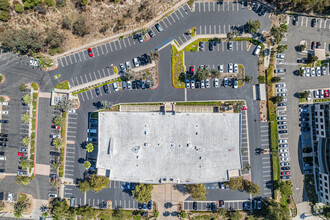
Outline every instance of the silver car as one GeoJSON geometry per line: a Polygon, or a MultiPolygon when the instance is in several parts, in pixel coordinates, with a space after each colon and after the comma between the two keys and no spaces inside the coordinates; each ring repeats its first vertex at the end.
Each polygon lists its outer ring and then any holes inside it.
{"type": "Polygon", "coordinates": [[[228,71],[229,73],[233,73],[233,65],[234,64],[230,63],[228,65],[228,71]]]}
{"type": "Polygon", "coordinates": [[[234,64],[234,73],[237,73],[238,71],[238,64],[234,64]]]}

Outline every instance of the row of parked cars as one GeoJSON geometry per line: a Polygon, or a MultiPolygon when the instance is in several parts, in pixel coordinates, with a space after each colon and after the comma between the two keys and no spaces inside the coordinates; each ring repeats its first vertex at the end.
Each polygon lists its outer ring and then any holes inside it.
{"type": "Polygon", "coordinates": [[[327,68],[324,66],[320,67],[306,67],[308,68],[301,67],[301,70],[303,70],[303,76],[306,77],[311,77],[327,75],[327,68]]]}
{"type": "Polygon", "coordinates": [[[225,87],[229,87],[238,88],[238,79],[236,78],[225,78],[221,80],[222,79],[217,79],[213,79],[213,84],[212,81],[212,79],[201,80],[201,81],[193,79],[187,79],[186,82],[186,88],[192,88],[190,89],[198,88],[202,88],[200,89],[206,88],[210,88],[211,86],[212,83],[213,85],[216,89],[217,88],[221,85],[220,84],[225,87]]]}

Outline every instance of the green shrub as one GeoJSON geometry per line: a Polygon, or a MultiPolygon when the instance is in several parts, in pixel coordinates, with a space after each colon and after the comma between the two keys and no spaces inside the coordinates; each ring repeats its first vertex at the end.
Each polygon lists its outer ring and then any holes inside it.
{"type": "Polygon", "coordinates": [[[83,37],[89,33],[88,28],[86,24],[85,18],[81,16],[81,17],[78,18],[73,24],[73,32],[71,32],[75,35],[79,35],[77,36],[83,37]]]}
{"type": "Polygon", "coordinates": [[[62,53],[62,51],[60,47],[59,46],[56,50],[57,53],[62,53]]]}
{"type": "Polygon", "coordinates": [[[1,11],[0,14],[0,19],[1,21],[5,21],[5,22],[10,20],[10,15],[8,11],[1,11]]]}
{"type": "Polygon", "coordinates": [[[30,9],[34,8],[34,7],[39,5],[42,1],[43,0],[25,0],[24,3],[24,7],[28,9],[30,9]]]}
{"type": "Polygon", "coordinates": [[[81,0],[80,3],[82,6],[87,5],[89,2],[89,0],[81,0]]]}
{"type": "Polygon", "coordinates": [[[31,85],[34,90],[37,91],[38,91],[38,85],[36,83],[32,83],[31,85]]]}
{"type": "Polygon", "coordinates": [[[53,0],[45,0],[45,4],[48,6],[54,6],[55,5],[55,1],[53,0]]]}
{"type": "Polygon", "coordinates": [[[56,53],[57,52],[56,49],[50,48],[49,50],[49,54],[52,56],[54,56],[56,53]]]}
{"type": "Polygon", "coordinates": [[[0,0],[0,9],[6,11],[8,11],[10,6],[10,5],[8,0],[0,0]]]}
{"type": "Polygon", "coordinates": [[[265,83],[265,76],[258,76],[258,79],[259,83],[265,83]]]}
{"type": "Polygon", "coordinates": [[[17,13],[22,13],[24,10],[24,6],[18,3],[14,5],[14,8],[17,13]]]}
{"type": "Polygon", "coordinates": [[[64,0],[56,0],[56,3],[58,7],[64,7],[66,5],[66,1],[64,0]]]}

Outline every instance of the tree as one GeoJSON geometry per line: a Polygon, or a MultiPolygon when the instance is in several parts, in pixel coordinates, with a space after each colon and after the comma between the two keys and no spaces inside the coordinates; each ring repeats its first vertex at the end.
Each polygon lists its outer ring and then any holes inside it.
{"type": "Polygon", "coordinates": [[[56,3],[58,7],[64,7],[66,4],[66,0],[56,0],[56,3]]]}
{"type": "Polygon", "coordinates": [[[259,83],[265,83],[265,76],[258,76],[258,79],[259,83]]]}
{"type": "Polygon", "coordinates": [[[71,32],[75,35],[79,35],[77,36],[83,37],[89,33],[88,29],[89,29],[86,24],[85,18],[81,16],[73,23],[73,32],[71,32]]]}
{"type": "Polygon", "coordinates": [[[22,143],[26,146],[28,146],[30,144],[31,140],[31,138],[27,136],[26,136],[22,139],[22,143]]]}
{"type": "Polygon", "coordinates": [[[0,96],[0,102],[4,102],[5,100],[6,99],[2,96],[0,96]]]}
{"type": "Polygon", "coordinates": [[[299,93],[299,98],[305,98],[305,99],[309,97],[310,93],[309,91],[306,91],[299,93]]]}
{"type": "Polygon", "coordinates": [[[259,28],[260,28],[260,21],[258,20],[249,20],[248,25],[250,34],[251,33],[257,33],[259,28]]]}
{"type": "Polygon", "coordinates": [[[313,63],[319,59],[317,58],[319,57],[315,56],[308,55],[307,62],[307,63],[311,64],[309,63],[313,63]]]}
{"type": "Polygon", "coordinates": [[[151,60],[156,61],[154,60],[158,60],[159,56],[158,49],[154,49],[156,50],[151,50],[150,53],[151,60]]]}
{"type": "Polygon", "coordinates": [[[90,153],[93,152],[94,148],[94,147],[93,143],[88,143],[85,148],[86,148],[86,151],[90,153]]]}
{"type": "Polygon", "coordinates": [[[63,143],[62,138],[61,140],[58,136],[57,138],[53,139],[52,144],[58,149],[62,148],[63,147],[63,143]]]}
{"type": "Polygon", "coordinates": [[[45,4],[48,6],[54,6],[55,5],[55,1],[53,0],[45,0],[45,4]]]}
{"type": "Polygon", "coordinates": [[[20,92],[21,91],[25,91],[26,89],[26,85],[22,83],[19,85],[20,92]]]}
{"type": "Polygon", "coordinates": [[[46,67],[50,67],[53,63],[52,59],[48,58],[50,57],[45,57],[40,54],[39,55],[39,66],[42,68],[46,67]]]}
{"type": "Polygon", "coordinates": [[[274,96],[269,99],[275,104],[277,104],[283,101],[283,97],[281,96],[274,96]]]}
{"type": "Polygon", "coordinates": [[[298,74],[299,76],[303,76],[304,74],[304,70],[303,69],[299,69],[298,74]]]}
{"type": "Polygon", "coordinates": [[[0,11],[0,20],[5,22],[9,21],[11,17],[9,12],[7,11],[0,11]]]}
{"type": "Polygon", "coordinates": [[[206,196],[205,196],[207,193],[207,191],[204,185],[200,184],[186,184],[186,187],[189,194],[191,194],[192,198],[195,200],[206,200],[206,196]]]}
{"type": "Polygon", "coordinates": [[[90,184],[88,180],[84,180],[86,181],[79,181],[78,184],[79,190],[84,193],[87,193],[90,189],[91,188],[90,184]]]}
{"type": "Polygon", "coordinates": [[[232,178],[227,182],[224,184],[230,188],[230,189],[235,191],[236,190],[243,191],[244,189],[243,182],[243,178],[241,177],[234,177],[236,178],[232,178]]]}
{"type": "Polygon", "coordinates": [[[28,9],[34,8],[34,7],[39,5],[42,1],[40,0],[25,0],[24,3],[24,7],[28,9]]]}
{"type": "Polygon", "coordinates": [[[92,174],[88,180],[93,191],[97,193],[101,191],[104,188],[108,188],[109,186],[110,181],[108,177],[96,176],[98,175],[94,174],[93,175],[92,174]]]}
{"type": "Polygon", "coordinates": [[[195,78],[199,80],[205,80],[209,75],[209,71],[206,67],[205,65],[203,68],[198,68],[197,72],[196,73],[195,78]]]}
{"type": "Polygon", "coordinates": [[[299,48],[301,52],[305,50],[306,48],[306,47],[303,43],[302,46],[301,44],[299,48]]]}
{"type": "Polygon", "coordinates": [[[228,40],[232,40],[236,35],[237,33],[235,31],[231,31],[227,33],[227,36],[228,40]]]}
{"type": "Polygon", "coordinates": [[[15,203],[14,208],[14,214],[15,218],[21,218],[24,211],[25,212],[27,209],[27,203],[24,201],[19,201],[15,203]]]}
{"type": "Polygon", "coordinates": [[[113,217],[116,219],[120,220],[122,219],[126,219],[125,216],[125,212],[121,209],[118,208],[114,210],[112,216],[113,217]]]}
{"type": "Polygon", "coordinates": [[[243,181],[244,186],[244,190],[248,193],[252,194],[254,196],[260,193],[260,186],[256,184],[253,182],[246,180],[243,181]]]}
{"type": "Polygon", "coordinates": [[[57,108],[62,111],[66,112],[75,107],[75,105],[74,101],[73,101],[70,99],[64,99],[62,100],[58,103],[57,108]]]}
{"type": "Polygon", "coordinates": [[[4,11],[8,11],[10,6],[9,1],[7,0],[0,0],[0,9],[4,11]]]}
{"type": "Polygon", "coordinates": [[[87,205],[87,206],[80,207],[78,210],[77,214],[78,214],[80,218],[85,219],[97,219],[96,216],[98,212],[98,210],[90,207],[90,206],[87,205]]]}
{"type": "Polygon", "coordinates": [[[51,211],[52,217],[55,219],[62,219],[68,216],[69,208],[70,208],[66,200],[61,200],[63,201],[58,200],[54,200],[56,201],[52,204],[51,211]]]}
{"type": "Polygon", "coordinates": [[[25,124],[29,124],[31,117],[27,111],[24,115],[23,114],[21,118],[25,124]]]}
{"type": "Polygon", "coordinates": [[[55,171],[57,172],[61,164],[61,162],[59,161],[53,161],[52,163],[53,169],[57,170],[55,171]]]}
{"type": "Polygon", "coordinates": [[[211,71],[211,77],[214,78],[219,78],[221,74],[219,70],[213,69],[211,71]]]}
{"type": "Polygon", "coordinates": [[[33,167],[33,162],[26,157],[22,157],[19,161],[19,166],[23,169],[28,169],[32,167],[33,167]]]}
{"type": "MultiPolygon", "coordinates": [[[[47,34],[47,36],[45,40],[45,44],[48,45],[49,45],[50,48],[57,48],[61,46],[64,41],[65,38],[63,34],[56,29],[51,29],[47,34]]],[[[53,1],[55,0],[51,0],[49,1],[53,1]]]]}
{"type": "Polygon", "coordinates": [[[87,170],[91,167],[91,163],[89,161],[85,161],[84,164],[85,169],[87,170]]]}
{"type": "Polygon", "coordinates": [[[33,100],[30,94],[26,94],[23,98],[23,102],[28,105],[28,104],[32,103],[33,100]]]}
{"type": "Polygon", "coordinates": [[[217,210],[218,216],[226,216],[227,214],[227,210],[224,208],[220,208],[217,210]]]}
{"type": "Polygon", "coordinates": [[[287,182],[281,181],[279,185],[279,186],[281,193],[286,195],[291,196],[293,195],[292,189],[293,185],[292,185],[291,181],[285,181],[287,182]]]}
{"type": "Polygon", "coordinates": [[[156,209],[155,208],[153,212],[153,216],[156,220],[159,216],[159,211],[156,209]]]}
{"type": "Polygon", "coordinates": [[[89,0],[80,0],[80,5],[83,6],[87,5],[89,2],[89,0]]]}
{"type": "Polygon", "coordinates": [[[149,184],[138,184],[132,192],[133,195],[135,200],[136,200],[140,203],[142,203],[150,201],[152,199],[152,195],[151,194],[153,189],[153,185],[149,184]]]}
{"type": "Polygon", "coordinates": [[[276,76],[274,77],[272,77],[271,80],[272,83],[277,83],[281,81],[281,78],[276,76]]]}
{"type": "Polygon", "coordinates": [[[231,211],[227,212],[227,217],[231,220],[239,220],[243,217],[242,216],[240,212],[235,210],[236,211],[231,211]]]}
{"type": "Polygon", "coordinates": [[[71,30],[72,21],[71,20],[68,16],[65,16],[62,20],[62,28],[67,30],[71,30]]]}
{"type": "Polygon", "coordinates": [[[31,178],[27,176],[25,176],[17,175],[16,178],[16,183],[25,185],[29,185],[31,180],[31,178]]]}
{"type": "Polygon", "coordinates": [[[246,75],[244,79],[245,82],[249,84],[252,82],[253,77],[246,75]]]}
{"type": "Polygon", "coordinates": [[[56,118],[55,116],[54,123],[57,127],[58,126],[63,127],[64,126],[66,121],[65,118],[64,118],[61,116],[57,116],[56,118]]]}
{"type": "Polygon", "coordinates": [[[187,218],[187,213],[183,210],[181,210],[179,214],[179,217],[184,219],[187,218]]]}
{"type": "Polygon", "coordinates": [[[249,163],[245,163],[244,162],[242,171],[246,171],[247,169],[247,171],[251,170],[251,165],[249,163]]]}
{"type": "Polygon", "coordinates": [[[287,51],[288,45],[278,45],[277,48],[277,53],[283,53],[286,49],[287,51]]]}
{"type": "Polygon", "coordinates": [[[16,3],[15,5],[14,3],[14,8],[17,13],[22,13],[24,10],[24,6],[18,3],[16,3]]]}
{"type": "Polygon", "coordinates": [[[107,100],[103,100],[101,101],[102,109],[108,110],[106,109],[112,109],[113,107],[113,102],[107,100]]]}
{"type": "Polygon", "coordinates": [[[263,201],[267,204],[265,205],[262,203],[261,215],[265,217],[268,220],[287,220],[291,219],[289,214],[289,210],[287,206],[282,205],[274,200],[270,199],[271,200],[265,200],[263,201]]]}

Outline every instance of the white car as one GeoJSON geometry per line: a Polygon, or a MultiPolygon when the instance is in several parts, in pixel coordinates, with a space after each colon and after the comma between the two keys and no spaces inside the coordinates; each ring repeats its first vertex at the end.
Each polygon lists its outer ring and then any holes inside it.
{"type": "Polygon", "coordinates": [[[287,89],[285,88],[281,88],[276,90],[278,91],[276,92],[287,92],[287,89]]]}
{"type": "Polygon", "coordinates": [[[314,77],[315,75],[315,68],[311,68],[311,77],[314,77]]]}
{"type": "Polygon", "coordinates": [[[276,86],[277,88],[286,87],[286,84],[284,83],[280,84],[276,84],[276,86]]]}
{"type": "Polygon", "coordinates": [[[324,66],[322,66],[322,75],[326,75],[326,67],[324,66]]]}
{"type": "Polygon", "coordinates": [[[287,120],[286,116],[279,116],[278,118],[277,116],[277,120],[281,121],[286,120],[287,120]]]}
{"type": "Polygon", "coordinates": [[[311,68],[307,67],[309,68],[304,69],[306,70],[306,77],[310,77],[311,75],[311,68]]]}
{"type": "Polygon", "coordinates": [[[287,102],[287,99],[285,97],[282,101],[282,103],[285,102],[287,102]]]}
{"type": "Polygon", "coordinates": [[[282,96],[283,97],[288,95],[285,93],[278,93],[277,96],[282,96]]]}
{"type": "Polygon", "coordinates": [[[115,83],[114,81],[113,86],[114,91],[118,91],[119,89],[118,90],[118,85],[116,81],[115,83]]]}
{"type": "Polygon", "coordinates": [[[223,65],[219,65],[219,69],[220,73],[223,73],[224,71],[224,66],[223,65]]]}
{"type": "Polygon", "coordinates": [[[127,69],[130,69],[131,67],[130,61],[127,61],[125,64],[127,69]]]}
{"type": "Polygon", "coordinates": [[[127,84],[127,89],[130,90],[131,90],[131,81],[128,81],[127,84]]]}
{"type": "Polygon", "coordinates": [[[233,73],[233,65],[234,64],[230,63],[228,65],[228,71],[229,73],[233,73]]]}
{"type": "Polygon", "coordinates": [[[210,83],[208,78],[207,80],[206,78],[205,83],[206,88],[210,88],[210,83]]]}
{"type": "Polygon", "coordinates": [[[8,114],[8,111],[0,111],[0,114],[8,114]]]}
{"type": "Polygon", "coordinates": [[[279,59],[284,59],[285,58],[285,54],[277,54],[276,58],[277,57],[279,59]]]}
{"type": "Polygon", "coordinates": [[[195,87],[195,81],[193,80],[191,80],[191,85],[190,86],[193,90],[195,87]]]}
{"type": "Polygon", "coordinates": [[[126,70],[124,64],[121,63],[119,66],[120,66],[121,71],[125,72],[124,71],[126,70]]]}
{"type": "Polygon", "coordinates": [[[214,79],[214,87],[218,88],[219,86],[219,80],[218,79],[214,79]]]}
{"type": "Polygon", "coordinates": [[[314,98],[319,98],[319,91],[318,90],[314,90],[314,98]]]}
{"type": "Polygon", "coordinates": [[[189,90],[190,86],[190,80],[188,78],[186,81],[186,88],[188,88],[189,90]]]}
{"type": "Polygon", "coordinates": [[[67,112],[71,113],[75,113],[76,111],[76,109],[72,109],[67,112]]]}
{"type": "Polygon", "coordinates": [[[139,62],[137,58],[135,58],[134,57],[133,62],[135,66],[135,67],[139,67],[139,62]]]}
{"type": "Polygon", "coordinates": [[[201,88],[205,88],[205,85],[204,80],[201,80],[201,84],[200,82],[201,86],[201,88]]]}
{"type": "Polygon", "coordinates": [[[0,105],[4,105],[8,106],[8,102],[0,102],[0,105]]]}
{"type": "Polygon", "coordinates": [[[290,157],[283,157],[282,156],[281,161],[290,161],[290,157]]]}
{"type": "Polygon", "coordinates": [[[290,155],[290,153],[281,153],[280,156],[283,157],[289,157],[290,155]]]}
{"type": "Polygon", "coordinates": [[[316,67],[316,76],[321,76],[321,67],[316,67]]]}
{"type": "Polygon", "coordinates": [[[32,57],[30,60],[30,65],[34,66],[34,59],[32,57]]]}
{"type": "Polygon", "coordinates": [[[284,152],[288,152],[288,149],[280,149],[279,152],[284,153],[284,152]]]}
{"type": "Polygon", "coordinates": [[[238,71],[238,64],[234,64],[234,73],[237,73],[238,71]]]}

